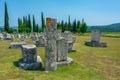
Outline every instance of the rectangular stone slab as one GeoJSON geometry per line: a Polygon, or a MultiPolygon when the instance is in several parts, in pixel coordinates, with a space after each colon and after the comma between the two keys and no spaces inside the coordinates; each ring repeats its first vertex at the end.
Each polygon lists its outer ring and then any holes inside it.
{"type": "Polygon", "coordinates": [[[10,48],[21,48],[22,45],[26,45],[26,43],[24,42],[13,42],[10,44],[10,48]]]}
{"type": "Polygon", "coordinates": [[[91,41],[96,42],[100,42],[100,38],[101,32],[98,30],[93,30],[92,32],[92,36],[91,41]]]}
{"type": "Polygon", "coordinates": [[[58,62],[63,61],[67,61],[67,57],[68,49],[68,44],[66,39],[62,37],[58,40],[57,41],[57,60],[58,62]]]}

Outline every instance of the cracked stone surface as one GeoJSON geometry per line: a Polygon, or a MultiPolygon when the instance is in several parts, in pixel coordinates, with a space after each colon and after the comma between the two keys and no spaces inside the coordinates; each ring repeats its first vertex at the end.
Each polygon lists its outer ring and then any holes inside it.
{"type": "Polygon", "coordinates": [[[40,56],[37,56],[37,52],[36,47],[35,45],[22,45],[22,57],[18,62],[18,63],[20,67],[26,70],[32,70],[41,69],[42,67],[42,62],[40,56]]]}

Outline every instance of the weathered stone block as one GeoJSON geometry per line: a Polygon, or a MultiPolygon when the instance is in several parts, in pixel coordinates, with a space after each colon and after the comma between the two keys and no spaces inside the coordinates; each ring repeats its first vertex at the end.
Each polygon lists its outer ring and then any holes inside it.
{"type": "Polygon", "coordinates": [[[68,49],[68,44],[66,39],[62,37],[60,37],[57,41],[57,59],[58,63],[60,61],[67,61],[67,57],[68,49]]]}
{"type": "Polygon", "coordinates": [[[22,36],[19,34],[17,34],[17,38],[20,38],[22,36]]]}
{"type": "Polygon", "coordinates": [[[76,41],[76,37],[72,37],[72,42],[75,43],[76,41]]]}
{"type": "Polygon", "coordinates": [[[87,41],[86,40],[85,45],[93,47],[106,47],[108,45],[106,43],[102,42],[92,42],[94,41],[90,42],[87,41]]]}
{"type": "Polygon", "coordinates": [[[72,41],[72,33],[70,31],[66,31],[62,34],[62,38],[63,37],[68,41],[72,41]]]}
{"type": "Polygon", "coordinates": [[[85,40],[85,45],[93,47],[106,47],[108,45],[106,43],[102,42],[100,42],[100,38],[101,32],[98,30],[94,30],[93,29],[92,34],[91,38],[92,36],[91,41],[92,42],[86,41],[85,40]]]}
{"type": "Polygon", "coordinates": [[[93,29],[92,34],[91,42],[99,42],[100,41],[100,37],[101,33],[99,30],[94,30],[93,29]]]}
{"type": "Polygon", "coordinates": [[[10,34],[6,34],[6,37],[3,39],[8,40],[14,41],[13,40],[13,36],[10,34]]]}
{"type": "Polygon", "coordinates": [[[3,34],[0,34],[0,40],[3,40],[4,39],[3,34]]]}
{"type": "Polygon", "coordinates": [[[32,41],[36,41],[37,39],[37,37],[33,36],[31,37],[32,41]]]}
{"type": "Polygon", "coordinates": [[[44,47],[45,45],[45,39],[41,36],[40,36],[38,41],[36,41],[36,45],[37,47],[41,46],[44,47]]]}
{"type": "Polygon", "coordinates": [[[59,66],[66,65],[70,65],[73,61],[73,59],[69,57],[68,56],[66,61],[57,62],[58,67],[59,66]]]}
{"type": "Polygon", "coordinates": [[[68,44],[68,52],[75,52],[77,50],[74,50],[73,45],[73,41],[69,41],[68,44]]]}
{"type": "Polygon", "coordinates": [[[37,59],[37,55],[36,46],[34,45],[22,45],[22,53],[23,61],[27,63],[35,62],[37,59]]]}
{"type": "Polygon", "coordinates": [[[12,42],[10,46],[10,48],[21,48],[23,44],[24,45],[25,45],[27,44],[23,41],[21,42],[12,42]]]}
{"type": "Polygon", "coordinates": [[[68,52],[72,52],[77,51],[73,49],[73,43],[75,43],[76,39],[76,37],[72,37],[72,33],[69,31],[64,31],[66,32],[62,33],[62,36],[67,40],[68,44],[68,52]]]}
{"type": "Polygon", "coordinates": [[[37,56],[37,61],[30,63],[26,63],[22,60],[24,59],[22,57],[18,62],[19,66],[24,69],[27,70],[35,70],[42,69],[42,61],[40,57],[41,56],[37,56]]]}
{"type": "Polygon", "coordinates": [[[25,41],[25,36],[23,35],[20,36],[20,41],[25,41]]]}
{"type": "Polygon", "coordinates": [[[46,38],[45,53],[45,70],[48,71],[53,71],[57,69],[56,56],[56,51],[57,51],[56,47],[56,43],[57,33],[56,35],[57,29],[57,20],[52,18],[47,18],[46,21],[46,31],[45,29],[46,36],[45,34],[46,38]]]}
{"type": "Polygon", "coordinates": [[[41,56],[37,56],[36,46],[34,45],[22,45],[22,57],[18,62],[18,63],[20,67],[26,70],[32,70],[41,69],[42,67],[42,61],[40,57],[41,56]]]}

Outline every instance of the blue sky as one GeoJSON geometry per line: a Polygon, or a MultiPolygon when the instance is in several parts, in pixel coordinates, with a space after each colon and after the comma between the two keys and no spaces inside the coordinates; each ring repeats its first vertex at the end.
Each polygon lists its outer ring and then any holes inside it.
{"type": "MultiPolygon", "coordinates": [[[[57,18],[59,22],[60,21],[63,19],[65,21],[67,21],[69,14],[71,17],[71,21],[75,19],[80,20],[83,18],[85,18],[84,19],[88,25],[105,25],[113,23],[117,23],[120,22],[120,0],[6,0],[7,3],[9,16],[10,19],[9,20],[10,26],[16,26],[17,24],[18,17],[22,18],[24,16],[28,16],[26,15],[31,14],[31,17],[34,14],[38,24],[40,25],[41,23],[41,11],[42,13],[43,11],[45,19],[47,17],[50,17],[57,18]]],[[[5,0],[0,0],[0,25],[1,27],[4,23],[4,2],[5,0]]]]}

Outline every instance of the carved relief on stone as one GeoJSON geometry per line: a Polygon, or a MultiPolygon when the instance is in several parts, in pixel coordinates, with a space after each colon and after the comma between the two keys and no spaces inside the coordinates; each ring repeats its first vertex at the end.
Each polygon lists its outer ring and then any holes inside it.
{"type": "Polygon", "coordinates": [[[53,18],[47,18],[46,21],[46,31],[45,29],[46,36],[45,34],[46,39],[45,52],[45,70],[53,70],[51,71],[56,70],[57,66],[56,61],[56,37],[57,33],[56,35],[57,26],[56,23],[57,25],[57,20],[53,18]]]}
{"type": "Polygon", "coordinates": [[[46,21],[46,28],[48,29],[52,29],[57,28],[57,19],[53,18],[47,18],[46,21]]]}

